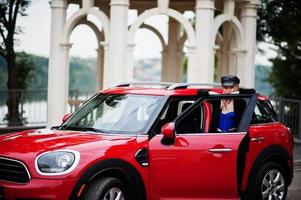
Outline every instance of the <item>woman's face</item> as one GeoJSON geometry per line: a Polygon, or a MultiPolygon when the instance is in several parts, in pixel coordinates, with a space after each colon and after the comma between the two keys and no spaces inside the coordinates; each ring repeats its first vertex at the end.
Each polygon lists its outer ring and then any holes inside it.
{"type": "Polygon", "coordinates": [[[237,84],[233,86],[225,86],[221,87],[223,88],[223,93],[225,94],[229,94],[239,91],[239,85],[237,84]]]}

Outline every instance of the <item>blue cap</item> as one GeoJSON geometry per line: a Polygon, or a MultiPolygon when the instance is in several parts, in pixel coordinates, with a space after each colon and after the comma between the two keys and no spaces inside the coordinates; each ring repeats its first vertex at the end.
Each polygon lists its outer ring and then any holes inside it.
{"type": "Polygon", "coordinates": [[[231,87],[240,83],[240,79],[236,76],[230,75],[225,75],[227,76],[222,76],[221,78],[221,82],[222,86],[226,86],[231,87]]]}

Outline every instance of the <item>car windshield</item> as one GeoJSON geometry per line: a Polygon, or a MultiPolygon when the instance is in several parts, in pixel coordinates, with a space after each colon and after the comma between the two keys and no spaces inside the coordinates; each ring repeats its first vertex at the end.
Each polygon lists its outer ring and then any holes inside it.
{"type": "Polygon", "coordinates": [[[106,133],[123,133],[130,134],[134,133],[143,132],[147,126],[149,121],[154,118],[155,111],[158,110],[158,106],[159,106],[163,96],[138,95],[130,94],[99,94],[92,98],[71,116],[59,129],[66,130],[71,130],[90,131],[106,133]]]}

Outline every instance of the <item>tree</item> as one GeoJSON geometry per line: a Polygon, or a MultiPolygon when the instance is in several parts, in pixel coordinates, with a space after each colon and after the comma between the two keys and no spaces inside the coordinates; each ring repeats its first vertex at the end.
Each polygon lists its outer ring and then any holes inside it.
{"type": "Polygon", "coordinates": [[[258,13],[259,17],[258,24],[258,40],[268,42],[276,46],[276,50],[278,54],[277,58],[271,59],[273,66],[269,79],[276,90],[276,94],[279,95],[292,98],[301,98],[301,32],[301,0],[261,0],[262,6],[258,13]]]}
{"type": "Polygon", "coordinates": [[[15,35],[21,33],[21,28],[17,26],[17,19],[19,15],[24,16],[27,14],[25,12],[30,4],[30,0],[1,0],[0,3],[0,56],[4,57],[7,63],[7,69],[8,74],[7,89],[13,92],[9,92],[7,102],[8,109],[7,118],[9,125],[19,125],[23,123],[20,117],[20,112],[18,108],[20,100],[20,93],[12,91],[20,88],[20,81],[18,81],[18,75],[20,75],[19,71],[20,71],[26,62],[23,62],[23,64],[16,64],[16,54],[14,49],[15,39],[15,35]]]}

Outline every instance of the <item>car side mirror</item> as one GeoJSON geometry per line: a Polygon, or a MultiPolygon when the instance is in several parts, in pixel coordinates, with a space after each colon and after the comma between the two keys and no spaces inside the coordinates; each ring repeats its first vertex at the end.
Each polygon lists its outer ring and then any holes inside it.
{"type": "Polygon", "coordinates": [[[62,120],[62,123],[66,122],[70,117],[72,114],[73,113],[69,113],[65,115],[64,116],[62,120]]]}
{"type": "Polygon", "coordinates": [[[168,123],[163,126],[161,130],[161,132],[163,135],[165,139],[170,140],[174,140],[175,138],[175,123],[171,122],[172,123],[168,123]]]}

